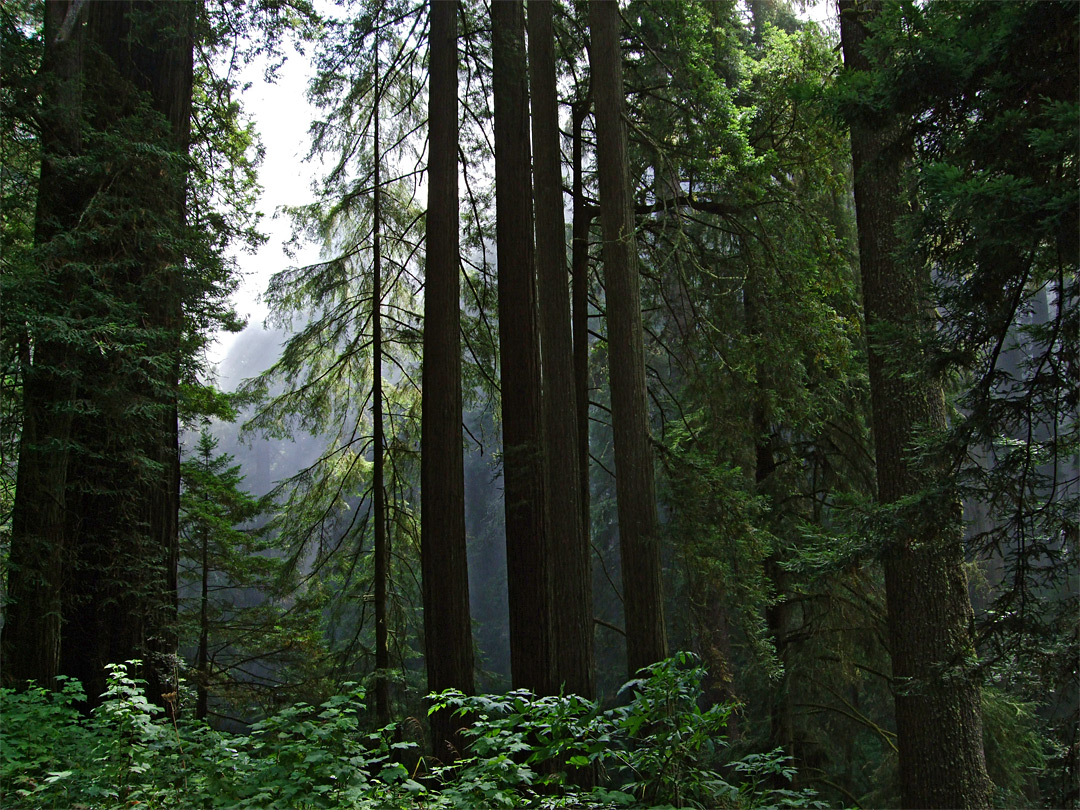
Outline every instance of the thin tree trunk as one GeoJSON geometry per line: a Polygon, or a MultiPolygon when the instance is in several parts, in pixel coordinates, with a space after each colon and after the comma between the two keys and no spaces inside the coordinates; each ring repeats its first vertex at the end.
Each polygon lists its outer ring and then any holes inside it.
{"type": "MultiPolygon", "coordinates": [[[[788,662],[788,631],[790,607],[786,600],[783,571],[778,553],[774,551],[765,561],[764,570],[777,596],[777,601],[765,607],[765,621],[782,669],[771,697],[770,714],[770,747],[781,747],[794,760],[796,753],[788,662]]],[[[772,430],[767,411],[767,393],[764,388],[768,370],[760,361],[755,361],[755,376],[750,415],[750,431],[754,445],[754,492],[774,502],[770,495],[769,484],[777,465],[772,430]]],[[[752,340],[763,338],[762,315],[767,304],[762,293],[762,280],[755,264],[749,269],[745,286],[743,302],[745,329],[752,340]]]]}
{"type": "Polygon", "coordinates": [[[551,570],[554,604],[553,617],[555,685],[572,694],[594,697],[591,553],[583,521],[582,494],[577,413],[563,206],[560,137],[555,77],[553,9],[552,3],[534,3],[529,10],[529,49],[536,214],[538,292],[543,381],[543,413],[547,455],[548,524],[551,540],[551,570]]]}
{"type": "Polygon", "coordinates": [[[594,0],[590,5],[590,53],[596,121],[598,166],[610,366],[612,419],[629,673],[632,678],[639,669],[664,658],[667,654],[662,592],[661,565],[653,457],[649,429],[638,267],[624,115],[625,107],[619,27],[620,21],[617,0],[594,0]]]}
{"type": "MultiPolygon", "coordinates": [[[[794,711],[791,694],[788,633],[791,620],[791,607],[786,598],[785,575],[778,552],[774,551],[764,562],[765,574],[777,595],[777,601],[765,607],[765,619],[781,670],[771,695],[770,716],[770,747],[781,748],[797,767],[801,768],[794,730],[794,711]]],[[[769,497],[768,484],[777,466],[771,427],[766,407],[767,393],[765,386],[768,369],[759,361],[755,361],[756,371],[752,396],[750,427],[754,442],[755,467],[754,482],[755,492],[760,496],[769,497]]],[[[758,268],[755,264],[750,266],[744,290],[744,314],[747,333],[755,341],[763,337],[762,316],[768,304],[762,293],[762,282],[758,268]]],[[[750,0],[752,41],[759,50],[763,44],[768,13],[766,0],[750,0]]],[[[787,780],[778,777],[776,781],[778,787],[787,780]]],[[[744,244],[743,249],[749,255],[749,246],[744,244]]]]}
{"type": "MultiPolygon", "coordinates": [[[[195,665],[197,681],[196,709],[195,717],[200,720],[205,719],[208,711],[209,671],[209,570],[210,566],[209,555],[210,531],[205,527],[201,527],[199,531],[202,536],[201,553],[200,611],[199,618],[199,640],[196,655],[195,665]]],[[[204,456],[204,460],[209,470],[210,460],[210,450],[204,456]]],[[[204,495],[205,500],[210,495],[204,495]]]]}
{"type": "Polygon", "coordinates": [[[545,461],[541,407],[541,367],[534,263],[532,187],[523,2],[506,0],[491,4],[495,149],[500,361],[503,425],[503,466],[508,582],[512,686],[546,694],[552,692],[553,647],[549,566],[550,555],[545,524],[545,461]]]}
{"type": "Polygon", "coordinates": [[[593,217],[592,209],[587,203],[583,190],[582,143],[582,129],[589,107],[588,97],[575,103],[572,115],[572,172],[573,210],[571,267],[575,405],[577,409],[579,467],[582,522],[586,545],[591,542],[591,505],[589,422],[589,373],[588,294],[589,232],[593,217]]]}
{"type": "MultiPolygon", "coordinates": [[[[990,788],[983,751],[980,688],[970,667],[974,656],[973,619],[964,570],[960,507],[945,496],[933,496],[918,507],[924,511],[903,535],[892,538],[883,555],[899,754],[899,774],[904,808],[981,808],[990,806],[990,788]]],[[[899,127],[890,123],[870,125],[857,121],[850,122],[860,258],[866,324],[871,338],[869,360],[873,430],[876,452],[879,502],[889,505],[939,486],[946,472],[918,466],[912,446],[919,429],[944,429],[947,420],[942,385],[923,371],[921,358],[898,351],[881,340],[887,334],[928,328],[930,316],[924,297],[926,273],[901,263],[896,229],[900,215],[902,156],[898,143],[899,127]]],[[[841,39],[848,71],[869,71],[872,65],[862,50],[869,35],[865,22],[880,9],[880,3],[841,0],[841,39]]]]}
{"type": "MultiPolygon", "coordinates": [[[[421,462],[421,552],[426,662],[429,692],[454,688],[471,695],[475,687],[466,545],[462,427],[457,149],[458,145],[457,28],[458,2],[435,0],[430,4],[430,106],[429,175],[424,312],[421,462]]],[[[448,760],[460,746],[455,736],[456,720],[448,711],[431,714],[432,743],[437,757],[448,760]]]]}
{"type": "Polygon", "coordinates": [[[372,310],[373,343],[372,347],[373,449],[374,563],[375,629],[375,690],[376,716],[380,724],[386,725],[390,720],[388,669],[390,665],[388,643],[387,608],[387,595],[389,568],[384,480],[384,451],[381,301],[382,297],[381,258],[381,159],[379,139],[380,99],[378,40],[376,36],[375,47],[373,136],[374,170],[373,195],[373,277],[372,310]]]}

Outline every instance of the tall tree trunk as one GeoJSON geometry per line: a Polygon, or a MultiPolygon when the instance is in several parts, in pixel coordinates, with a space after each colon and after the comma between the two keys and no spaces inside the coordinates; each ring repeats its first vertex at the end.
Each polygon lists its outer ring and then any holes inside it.
{"type": "MultiPolygon", "coordinates": [[[[150,530],[147,567],[151,581],[145,642],[140,637],[135,644],[145,645],[146,675],[151,700],[162,703],[170,714],[177,709],[178,601],[180,467],[178,404],[182,337],[184,329],[182,268],[185,257],[166,249],[161,256],[148,255],[148,273],[160,274],[160,286],[150,286],[143,295],[151,325],[162,334],[156,350],[169,360],[160,374],[154,395],[156,425],[145,450],[163,472],[152,476],[141,503],[150,530]],[[163,589],[157,598],[152,594],[155,588],[163,589]]],[[[134,62],[133,75],[148,75],[147,88],[154,108],[164,116],[169,126],[168,146],[173,153],[187,155],[191,140],[191,120],[194,77],[194,43],[197,8],[195,3],[160,0],[151,7],[160,16],[159,29],[150,36],[145,63],[134,62]]],[[[186,218],[187,176],[184,170],[168,169],[161,175],[163,207],[177,228],[181,228],[186,218]]],[[[131,10],[136,13],[140,8],[136,3],[131,10]]]]}
{"type": "Polygon", "coordinates": [[[46,258],[45,274],[55,291],[56,315],[78,339],[60,342],[47,335],[35,335],[34,367],[26,373],[25,406],[29,428],[23,438],[14,521],[11,632],[5,631],[5,657],[15,676],[50,681],[57,671],[82,679],[92,703],[104,688],[104,663],[143,658],[150,698],[167,705],[175,665],[176,571],[178,552],[179,459],[176,408],[182,326],[180,256],[139,227],[149,214],[150,227],[178,234],[183,225],[186,171],[181,161],[164,157],[135,181],[120,168],[130,158],[146,168],[153,155],[102,142],[99,132],[123,138],[126,128],[174,155],[189,148],[195,3],[129,3],[47,3],[43,151],[37,238],[46,258]],[[133,228],[119,232],[112,222],[90,212],[105,197],[115,201],[130,193],[133,228]],[[95,143],[95,166],[59,167],[64,157],[88,149],[87,136],[95,143]],[[97,325],[104,321],[121,336],[115,344],[97,325]],[[164,120],[164,128],[148,118],[143,101],[164,120]],[[141,330],[145,338],[131,347],[130,330],[141,330]],[[101,157],[106,148],[115,149],[115,162],[101,157]],[[39,592],[26,599],[26,583],[39,592]]]}
{"type": "Polygon", "coordinates": [[[572,287],[572,312],[575,402],[577,410],[579,468],[582,522],[586,545],[591,543],[591,507],[589,417],[589,335],[588,331],[589,311],[588,297],[589,233],[593,218],[592,207],[588,205],[584,193],[582,156],[583,148],[582,126],[589,109],[588,96],[575,103],[572,114],[572,186],[573,208],[571,265],[572,287]]]}
{"type": "Polygon", "coordinates": [[[529,10],[529,69],[532,110],[540,336],[542,348],[543,414],[547,456],[548,527],[551,540],[550,559],[554,604],[553,617],[555,685],[572,694],[594,697],[591,555],[583,518],[579,443],[563,207],[560,137],[554,56],[553,9],[552,3],[534,3],[529,10]]]}
{"type": "MultiPolygon", "coordinates": [[[[421,460],[421,551],[426,661],[429,691],[437,692],[451,687],[472,694],[474,669],[466,547],[462,429],[457,147],[458,143],[457,26],[458,2],[432,0],[430,7],[430,37],[429,176],[424,313],[421,460]]],[[[437,757],[446,759],[455,749],[455,720],[448,711],[431,715],[432,739],[437,757]]]]}
{"type": "MultiPolygon", "coordinates": [[[[34,352],[23,359],[23,421],[20,439],[9,564],[8,597],[2,642],[5,683],[20,683],[30,680],[52,688],[60,668],[61,600],[67,555],[64,526],[74,391],[75,354],[61,337],[33,332],[34,352]]],[[[45,82],[41,110],[41,163],[35,226],[35,245],[40,249],[76,225],[86,193],[77,173],[62,164],[80,152],[81,82],[83,37],[81,26],[64,38],[58,37],[68,15],[77,13],[68,0],[53,0],[45,4],[44,51],[40,74],[45,82]]],[[[54,288],[48,299],[53,307],[49,314],[62,319],[74,293],[75,281],[63,251],[51,249],[42,266],[42,278],[54,288]]]]}
{"type": "Polygon", "coordinates": [[[389,553],[384,481],[384,451],[381,302],[382,298],[381,227],[381,159],[379,139],[380,107],[379,59],[378,54],[379,40],[375,38],[373,138],[374,170],[373,195],[373,243],[372,342],[373,454],[374,562],[375,632],[375,691],[376,715],[381,725],[389,724],[390,718],[388,669],[390,665],[389,657],[387,615],[387,594],[389,571],[389,553]]]}
{"type": "MultiPolygon", "coordinates": [[[[182,332],[182,256],[148,233],[139,238],[117,235],[88,247],[84,261],[100,263],[91,284],[115,301],[120,313],[108,313],[130,328],[145,330],[144,344],[112,352],[85,352],[77,400],[89,406],[74,423],[73,437],[81,449],[79,464],[68,475],[66,530],[75,543],[62,639],[62,669],[83,680],[92,703],[104,688],[104,664],[141,658],[149,697],[173,711],[175,700],[179,476],[177,400],[182,332]]],[[[135,127],[173,156],[187,152],[190,140],[195,3],[131,1],[86,4],[86,93],[95,95],[86,120],[98,132],[113,132],[135,127]],[[163,130],[147,118],[142,100],[166,123],[163,130]]],[[[114,188],[131,197],[132,207],[146,206],[152,226],[180,234],[185,216],[186,172],[181,162],[165,156],[135,184],[129,175],[116,174],[114,188]]],[[[91,322],[102,315],[86,307],[91,322]]],[[[117,153],[118,166],[130,155],[117,153]]]]}
{"type": "Polygon", "coordinates": [[[498,269],[500,362],[503,427],[503,465],[510,630],[511,673],[513,686],[545,694],[553,692],[553,635],[551,611],[550,555],[545,524],[545,461],[541,407],[541,365],[534,264],[532,189],[524,18],[524,6],[520,0],[508,0],[491,4],[496,188],[496,229],[498,269]]]}
{"type": "MultiPolygon", "coordinates": [[[[765,619],[781,670],[771,694],[769,747],[781,748],[797,767],[801,767],[795,737],[789,659],[789,636],[791,620],[791,606],[786,599],[785,576],[779,551],[775,551],[765,560],[764,570],[776,596],[776,601],[765,608],[765,619]]],[[[768,489],[777,463],[771,425],[767,408],[768,396],[767,386],[768,370],[760,360],[756,360],[751,404],[750,425],[754,443],[754,488],[757,495],[769,498],[770,504],[778,501],[768,489]]],[[[750,264],[744,290],[744,318],[746,333],[755,341],[764,338],[763,313],[767,312],[768,302],[758,264],[750,264]]],[[[757,49],[763,48],[766,23],[769,19],[772,0],[750,0],[752,42],[757,49]]],[[[746,256],[751,256],[751,246],[744,242],[741,247],[746,256]]]]}
{"type": "MultiPolygon", "coordinates": [[[[209,584],[210,562],[209,556],[210,532],[208,527],[200,526],[198,530],[201,542],[200,569],[201,567],[200,587],[199,638],[195,660],[195,667],[197,680],[195,717],[200,720],[205,719],[208,713],[209,674],[209,584]]],[[[211,462],[211,451],[208,447],[202,458],[209,472],[211,462]]],[[[207,492],[203,497],[207,501],[210,496],[207,492]]]]}
{"type": "MultiPolygon", "coordinates": [[[[964,569],[960,507],[946,496],[922,497],[917,518],[905,522],[907,532],[891,538],[883,555],[903,806],[909,808],[980,808],[990,806],[990,787],[983,754],[980,689],[970,668],[974,654],[973,619],[964,569]]],[[[920,429],[944,429],[947,420],[941,383],[925,374],[921,358],[886,343],[896,334],[927,328],[930,316],[925,299],[926,274],[897,258],[902,162],[898,125],[851,121],[851,137],[865,317],[871,340],[869,359],[873,431],[876,453],[879,502],[889,505],[938,487],[945,472],[918,465],[912,445],[920,429]]],[[[880,3],[841,0],[841,36],[846,68],[850,71],[869,71],[872,65],[863,51],[869,33],[865,23],[880,9],[880,3]]]]}
{"type": "Polygon", "coordinates": [[[632,678],[639,669],[666,657],[666,645],[653,457],[649,429],[637,252],[624,116],[625,107],[619,27],[620,21],[617,0],[594,0],[590,5],[590,59],[595,107],[601,222],[602,226],[616,482],[629,672],[632,678]]]}

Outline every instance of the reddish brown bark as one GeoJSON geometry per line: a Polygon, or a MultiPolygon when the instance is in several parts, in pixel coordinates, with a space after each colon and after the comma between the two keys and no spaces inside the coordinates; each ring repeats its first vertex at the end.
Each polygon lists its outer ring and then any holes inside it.
{"type": "MultiPolygon", "coordinates": [[[[466,693],[473,693],[473,657],[465,528],[461,374],[458,197],[457,2],[442,0],[430,3],[431,27],[430,37],[429,176],[425,274],[421,462],[421,546],[426,663],[429,690],[435,692],[454,687],[466,693]]],[[[455,719],[446,711],[431,715],[432,739],[436,757],[449,760],[460,743],[455,741],[455,719]]]]}
{"type": "MultiPolygon", "coordinates": [[[[892,538],[883,556],[903,807],[914,808],[989,808],[991,788],[983,754],[980,688],[971,669],[973,656],[972,615],[964,567],[959,505],[939,497],[919,505],[933,514],[921,514],[904,535],[892,538]]],[[[887,343],[883,335],[928,328],[930,313],[925,302],[926,274],[900,260],[896,228],[899,220],[903,153],[896,122],[870,124],[857,120],[850,123],[865,318],[870,335],[869,366],[879,502],[890,505],[939,485],[942,472],[916,463],[913,443],[919,430],[945,428],[945,403],[941,383],[926,374],[922,359],[887,343]]],[[[869,71],[872,65],[863,50],[869,34],[866,23],[880,8],[880,3],[840,0],[841,34],[846,70],[869,71]]]]}
{"type": "Polygon", "coordinates": [[[512,685],[548,694],[553,690],[553,641],[550,610],[551,590],[548,566],[550,556],[545,525],[545,461],[541,404],[541,364],[534,259],[531,160],[523,2],[507,0],[491,4],[496,188],[496,231],[498,268],[500,364],[503,429],[503,463],[512,685]]]}
{"type": "Polygon", "coordinates": [[[616,0],[594,0],[590,5],[590,61],[595,110],[606,304],[616,482],[629,675],[633,677],[639,669],[664,658],[667,654],[662,592],[661,566],[653,456],[649,429],[640,298],[640,284],[625,125],[625,92],[623,84],[619,10],[616,0]]]}
{"type": "Polygon", "coordinates": [[[591,698],[594,694],[591,574],[591,552],[583,519],[583,499],[578,422],[563,209],[561,157],[555,75],[554,40],[551,3],[536,3],[529,8],[529,68],[532,108],[540,336],[542,348],[543,412],[547,457],[548,526],[551,538],[550,559],[553,592],[554,674],[556,685],[571,693],[591,698]]]}

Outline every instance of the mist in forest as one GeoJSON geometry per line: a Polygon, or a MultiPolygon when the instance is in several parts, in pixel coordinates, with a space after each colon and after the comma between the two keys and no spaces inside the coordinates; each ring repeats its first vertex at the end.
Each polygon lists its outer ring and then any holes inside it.
{"type": "MultiPolygon", "coordinates": [[[[501,691],[509,686],[508,605],[506,587],[506,558],[501,468],[498,461],[501,454],[501,435],[489,412],[478,410],[465,414],[465,501],[471,608],[478,665],[479,687],[486,691],[501,691]]],[[[234,456],[245,477],[244,487],[258,497],[271,492],[277,485],[315,461],[326,448],[328,438],[297,431],[290,440],[268,437],[255,432],[242,435],[243,424],[254,412],[249,405],[235,422],[214,421],[209,428],[220,443],[217,451],[234,456]]],[[[234,341],[217,368],[218,384],[223,391],[234,391],[240,384],[266,370],[277,360],[289,332],[250,324],[234,341]]],[[[185,456],[193,447],[199,433],[197,427],[184,433],[185,456]]],[[[366,502],[357,504],[357,508],[367,508],[366,502]]]]}

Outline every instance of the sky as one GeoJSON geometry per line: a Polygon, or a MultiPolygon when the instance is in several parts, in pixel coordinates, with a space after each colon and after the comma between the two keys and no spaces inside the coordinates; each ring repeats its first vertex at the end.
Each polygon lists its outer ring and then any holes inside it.
{"type": "MultiPolygon", "coordinates": [[[[263,76],[265,65],[261,59],[245,68],[242,79],[251,85],[242,95],[244,109],[253,119],[265,150],[265,157],[259,169],[259,179],[263,189],[257,209],[265,215],[260,228],[269,238],[256,253],[235,253],[242,275],[242,283],[232,298],[238,314],[248,321],[249,329],[261,327],[269,313],[261,297],[271,276],[276,272],[292,265],[312,263],[319,258],[318,246],[306,245],[292,259],[285,254],[284,245],[293,235],[289,218],[283,214],[274,215],[282,205],[301,205],[313,199],[311,184],[315,176],[315,165],[304,161],[309,147],[308,126],[317,113],[307,102],[306,91],[310,68],[306,58],[290,48],[286,48],[287,60],[280,70],[275,84],[268,83],[263,76]]],[[[239,336],[222,332],[208,352],[209,360],[216,365],[222,361],[239,336]]]]}

